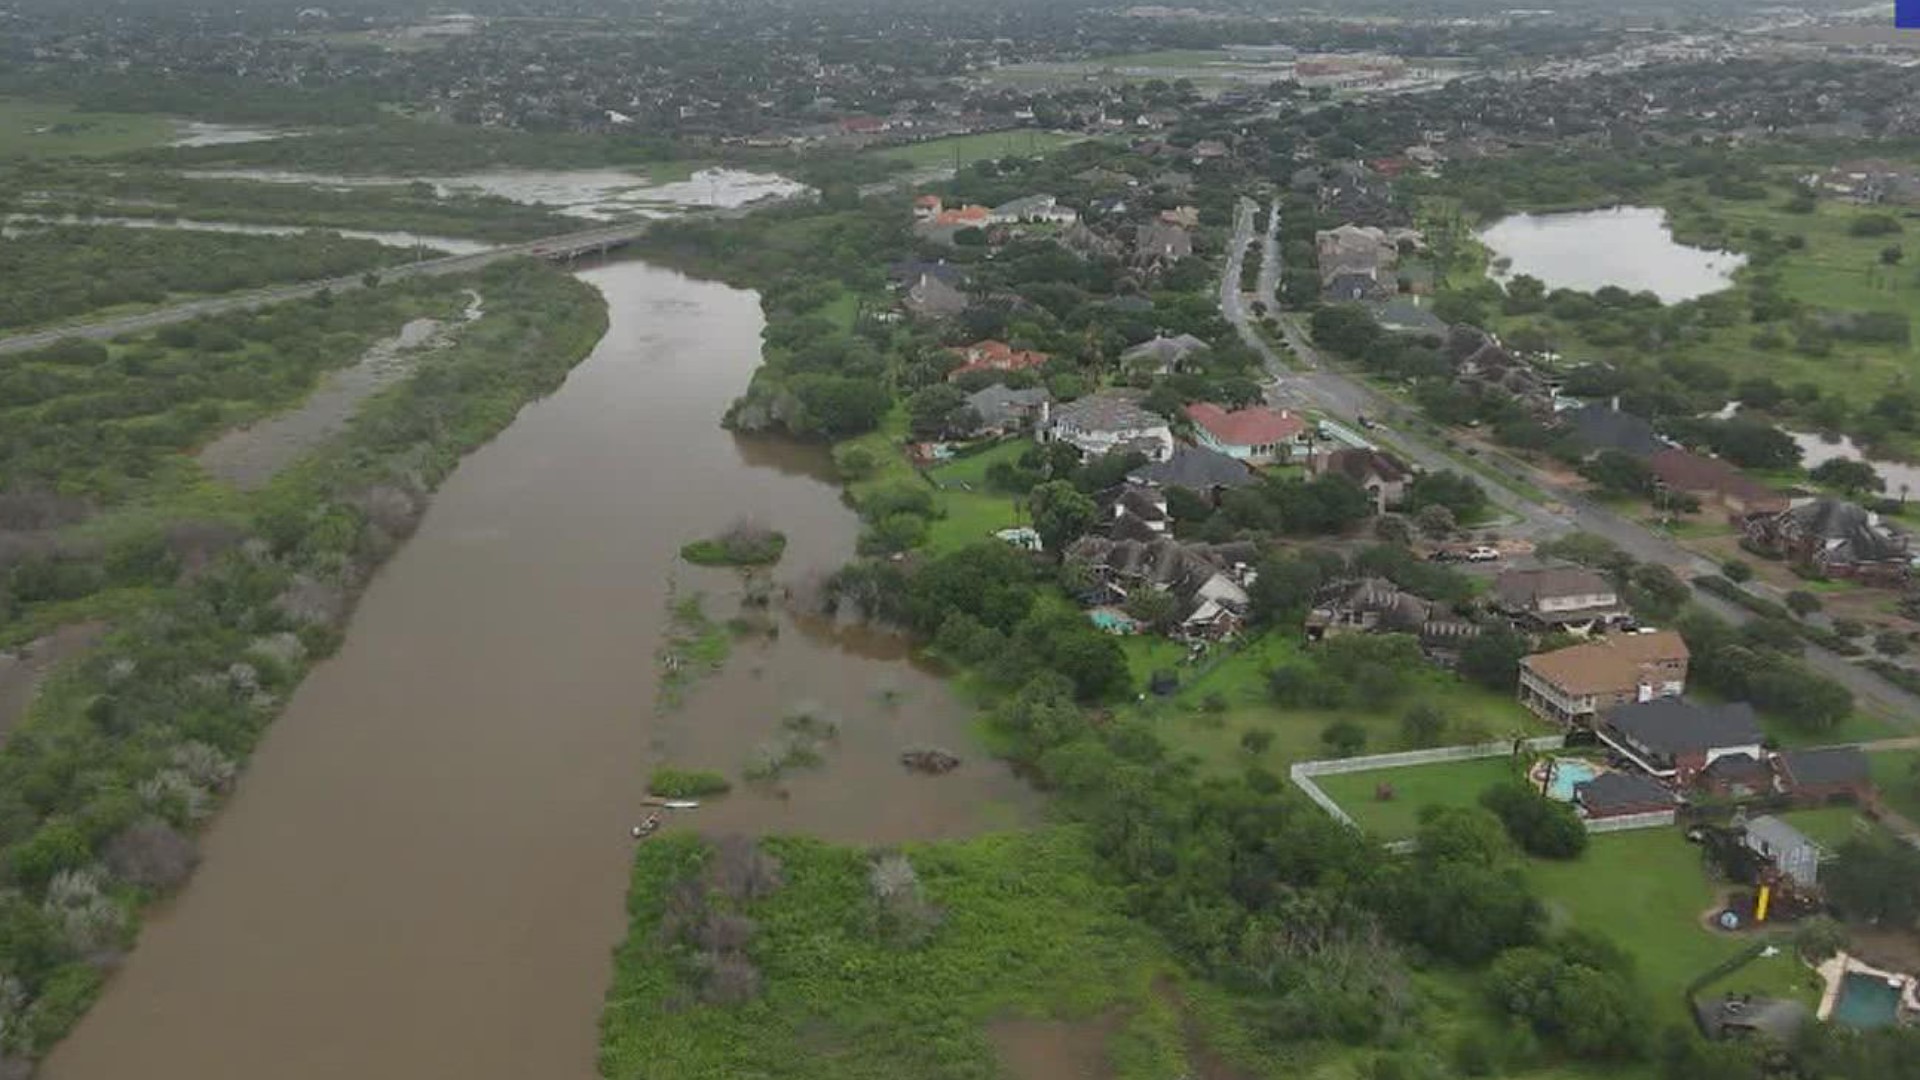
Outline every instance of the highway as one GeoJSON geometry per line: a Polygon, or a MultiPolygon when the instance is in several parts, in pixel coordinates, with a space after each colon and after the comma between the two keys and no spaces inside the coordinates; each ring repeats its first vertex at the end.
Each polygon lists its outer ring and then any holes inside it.
{"type": "MultiPolygon", "coordinates": [[[[1369,433],[1425,470],[1450,469],[1475,479],[1495,504],[1518,519],[1517,532],[1540,539],[1578,529],[1604,537],[1639,561],[1665,564],[1685,579],[1697,574],[1718,572],[1715,564],[1537,472],[1501,451],[1483,452],[1474,459],[1480,468],[1472,468],[1399,420],[1404,411],[1398,403],[1328,365],[1286,316],[1277,321],[1296,362],[1292,366],[1256,332],[1240,284],[1245,247],[1254,239],[1258,204],[1243,197],[1237,207],[1234,234],[1219,296],[1223,312],[1245,342],[1262,356],[1271,379],[1268,398],[1275,404],[1314,409],[1349,424],[1365,413],[1378,425],[1369,433]],[[1527,489],[1547,495],[1551,501],[1540,502],[1523,493],[1527,489]],[[1498,473],[1513,484],[1490,478],[1482,469],[1498,473]]],[[[1838,655],[1808,642],[1802,655],[1809,666],[1846,686],[1859,701],[1875,704],[1905,730],[1920,730],[1920,698],[1838,655]]],[[[1260,292],[1270,305],[1281,270],[1278,241],[1278,201],[1271,208],[1264,234],[1260,292]]],[[[1694,602],[1730,622],[1744,623],[1753,616],[1745,608],[1695,589],[1694,602]]]]}

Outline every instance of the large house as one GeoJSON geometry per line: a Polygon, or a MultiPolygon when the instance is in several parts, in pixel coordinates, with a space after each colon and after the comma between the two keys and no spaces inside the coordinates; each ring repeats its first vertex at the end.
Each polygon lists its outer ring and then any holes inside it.
{"type": "Polygon", "coordinates": [[[1138,589],[1153,589],[1169,593],[1175,598],[1174,623],[1181,636],[1215,639],[1236,633],[1243,624],[1249,601],[1244,585],[1250,583],[1259,552],[1253,544],[1190,544],[1163,537],[1145,541],[1088,536],[1075,540],[1064,553],[1067,562],[1085,569],[1097,586],[1090,599],[1098,603],[1122,603],[1138,589]]]}
{"type": "Polygon", "coordinates": [[[1404,498],[1406,487],[1413,478],[1412,470],[1393,456],[1377,449],[1361,447],[1338,449],[1311,457],[1308,463],[1309,471],[1316,475],[1342,475],[1351,480],[1373,499],[1377,512],[1384,512],[1388,506],[1397,504],[1404,498]]]}
{"type": "Polygon", "coordinates": [[[1723,758],[1758,762],[1765,759],[1764,736],[1752,707],[1742,702],[1708,706],[1672,697],[1633,702],[1604,709],[1593,729],[1602,741],[1649,774],[1681,788],[1691,787],[1696,777],[1723,758]]]}
{"type": "Polygon", "coordinates": [[[1506,569],[1496,577],[1493,588],[1495,606],[1511,618],[1536,629],[1563,630],[1584,635],[1626,618],[1627,613],[1609,579],[1584,567],[1569,564],[1506,569]]]}
{"type": "Polygon", "coordinates": [[[970,297],[949,278],[926,272],[907,288],[902,304],[910,314],[920,319],[933,320],[953,318],[965,312],[971,303],[970,297]]]}
{"type": "Polygon", "coordinates": [[[1875,514],[1851,503],[1831,498],[1819,498],[1802,502],[1778,513],[1748,518],[1744,526],[1747,540],[1757,548],[1780,555],[1823,576],[1864,580],[1894,585],[1907,579],[1910,559],[1907,536],[1889,531],[1875,514]]]}
{"type": "Polygon", "coordinates": [[[1016,349],[1004,342],[993,340],[984,340],[967,346],[950,350],[961,358],[962,364],[949,372],[947,377],[950,382],[975,372],[988,371],[1001,373],[1034,369],[1042,366],[1051,358],[1048,354],[1030,350],[1016,349]]]}
{"type": "Polygon", "coordinates": [[[1000,435],[1045,425],[1052,396],[1043,386],[1016,390],[997,383],[968,396],[967,405],[978,419],[978,423],[969,434],[976,436],[1000,435]]]}
{"type": "Polygon", "coordinates": [[[1731,519],[1738,521],[1759,514],[1774,514],[1786,510],[1789,502],[1785,496],[1748,477],[1737,468],[1720,459],[1704,457],[1679,448],[1668,447],[1655,452],[1646,459],[1655,482],[1663,489],[1692,495],[1706,502],[1717,502],[1731,519]]]}
{"type": "Polygon", "coordinates": [[[1309,429],[1307,421],[1296,413],[1257,406],[1231,411],[1213,403],[1202,402],[1189,405],[1184,410],[1194,426],[1194,438],[1199,445],[1253,465],[1266,465],[1290,460],[1307,445],[1304,438],[1309,429]]]}
{"type": "Polygon", "coordinates": [[[1401,633],[1417,635],[1425,646],[1435,649],[1457,648],[1480,633],[1480,627],[1454,613],[1447,606],[1406,591],[1384,578],[1369,577],[1332,584],[1320,590],[1304,623],[1307,640],[1313,641],[1355,633],[1401,633]]]}
{"type": "Polygon", "coordinates": [[[1216,502],[1224,491],[1250,486],[1259,480],[1244,462],[1205,447],[1177,445],[1165,460],[1148,463],[1128,475],[1129,483],[1156,488],[1181,487],[1216,502]]]}
{"type": "Polygon", "coordinates": [[[1129,348],[1120,354],[1121,366],[1129,372],[1153,374],[1171,373],[1189,356],[1208,349],[1207,343],[1188,333],[1172,337],[1157,335],[1152,339],[1129,348]]]}
{"type": "Polygon", "coordinates": [[[1571,647],[1527,656],[1520,661],[1519,701],[1532,711],[1546,719],[1571,726],[1592,726],[1597,715],[1615,706],[1680,695],[1684,691],[1689,658],[1687,647],[1679,634],[1668,630],[1613,635],[1571,647]]]}
{"type": "Polygon", "coordinates": [[[1054,196],[1041,194],[1019,198],[993,208],[989,214],[989,220],[995,224],[1020,224],[1047,223],[1066,226],[1076,223],[1079,219],[1078,212],[1072,208],[1060,205],[1054,196]]]}
{"type": "Polygon", "coordinates": [[[1606,403],[1594,403],[1562,413],[1562,421],[1582,447],[1591,454],[1612,450],[1644,460],[1669,446],[1655,431],[1651,422],[1632,413],[1621,411],[1616,398],[1606,403]]]}
{"type": "Polygon", "coordinates": [[[1156,222],[1137,226],[1134,241],[1134,262],[1140,265],[1171,264],[1193,255],[1192,237],[1188,230],[1179,226],[1156,222]]]}
{"type": "Polygon", "coordinates": [[[1143,392],[1127,389],[1112,389],[1101,391],[1055,408],[1044,431],[1047,440],[1065,442],[1076,447],[1086,456],[1100,456],[1116,450],[1137,450],[1153,461],[1166,461],[1174,450],[1174,439],[1166,419],[1142,407],[1143,392]]]}

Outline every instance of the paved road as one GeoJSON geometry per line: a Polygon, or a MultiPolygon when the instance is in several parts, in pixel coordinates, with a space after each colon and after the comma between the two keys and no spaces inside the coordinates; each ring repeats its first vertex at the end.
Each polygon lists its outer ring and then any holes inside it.
{"type": "MultiPolygon", "coordinates": [[[[1327,365],[1288,318],[1279,318],[1279,325],[1296,361],[1291,367],[1254,329],[1239,287],[1243,251],[1254,235],[1257,204],[1243,197],[1237,209],[1234,237],[1221,287],[1221,308],[1246,343],[1262,355],[1273,381],[1270,395],[1276,402],[1316,408],[1342,421],[1355,421],[1360,414],[1393,420],[1375,428],[1381,439],[1425,469],[1453,469],[1477,480],[1495,504],[1521,521],[1519,532],[1535,536],[1556,535],[1577,529],[1605,537],[1638,560],[1668,565],[1685,577],[1717,571],[1717,566],[1673,542],[1559,484],[1500,451],[1482,452],[1477,464],[1547,496],[1543,503],[1464,464],[1400,421],[1405,412],[1398,403],[1327,365]]],[[[1876,705],[1904,729],[1920,729],[1920,698],[1844,658],[1809,643],[1803,653],[1807,665],[1845,685],[1861,701],[1876,705]]],[[[1260,287],[1267,296],[1269,270],[1276,282],[1281,269],[1276,237],[1278,202],[1271,208],[1260,287]]],[[[1746,609],[1696,589],[1693,599],[1702,607],[1731,622],[1744,623],[1753,616],[1746,609]]]]}

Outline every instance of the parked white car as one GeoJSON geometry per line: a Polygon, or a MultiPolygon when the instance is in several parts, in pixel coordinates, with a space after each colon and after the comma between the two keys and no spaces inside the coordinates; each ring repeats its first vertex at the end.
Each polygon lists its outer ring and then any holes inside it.
{"type": "Polygon", "coordinates": [[[1484,562],[1498,560],[1501,556],[1500,552],[1495,548],[1487,546],[1477,546],[1467,551],[1466,560],[1473,562],[1484,562]]]}

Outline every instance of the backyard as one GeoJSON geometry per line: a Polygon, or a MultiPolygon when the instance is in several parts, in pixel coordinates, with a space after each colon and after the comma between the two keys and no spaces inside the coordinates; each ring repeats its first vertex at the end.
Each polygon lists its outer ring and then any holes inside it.
{"type": "Polygon", "coordinates": [[[936,498],[944,516],[934,522],[929,534],[928,549],[936,553],[952,550],[990,538],[997,530],[1027,524],[1027,515],[1019,496],[990,490],[986,477],[987,470],[999,462],[1012,462],[1033,445],[1028,439],[1011,439],[981,452],[947,462],[929,471],[928,475],[940,490],[936,498]]]}
{"type": "Polygon", "coordinates": [[[1417,833],[1421,812],[1428,806],[1459,807],[1476,805],[1480,795],[1488,787],[1517,775],[1515,763],[1507,755],[1400,768],[1320,775],[1313,780],[1365,830],[1388,841],[1409,838],[1417,833]],[[1391,799],[1379,799],[1385,788],[1391,788],[1391,799]]]}
{"type": "MultiPolygon", "coordinates": [[[[1717,907],[1718,891],[1704,873],[1701,849],[1688,842],[1679,828],[1658,828],[1594,836],[1582,858],[1564,862],[1533,860],[1528,870],[1531,883],[1547,905],[1554,925],[1583,927],[1607,935],[1635,958],[1641,983],[1662,1005],[1679,1011],[1687,985],[1755,941],[1751,935],[1723,933],[1706,928],[1704,918],[1717,907]]],[[[1788,948],[1776,956],[1759,958],[1706,988],[1706,992],[1742,991],[1769,996],[1797,998],[1811,1005],[1816,998],[1815,978],[1788,948]]]]}
{"type": "Polygon", "coordinates": [[[1874,753],[1869,756],[1873,778],[1883,800],[1896,812],[1920,824],[1920,750],[1900,750],[1874,753]]]}
{"type": "Polygon", "coordinates": [[[1405,750],[1400,718],[1416,703],[1435,706],[1447,721],[1440,744],[1481,742],[1517,734],[1544,735],[1549,729],[1510,697],[1468,683],[1436,667],[1422,666],[1409,672],[1408,688],[1384,706],[1353,704],[1331,709],[1283,707],[1271,701],[1268,678],[1275,666],[1313,665],[1313,653],[1289,634],[1268,633],[1223,654],[1216,645],[1217,660],[1202,662],[1198,671],[1184,665],[1185,646],[1158,637],[1131,637],[1122,642],[1137,685],[1145,687],[1155,671],[1174,670],[1183,681],[1179,691],[1165,698],[1150,697],[1140,709],[1158,722],[1161,732],[1175,751],[1192,755],[1206,771],[1234,774],[1254,763],[1281,774],[1294,762],[1333,756],[1321,736],[1331,723],[1349,721],[1366,735],[1359,754],[1405,750]],[[1251,751],[1243,741],[1249,732],[1266,732],[1264,747],[1251,751]]]}

